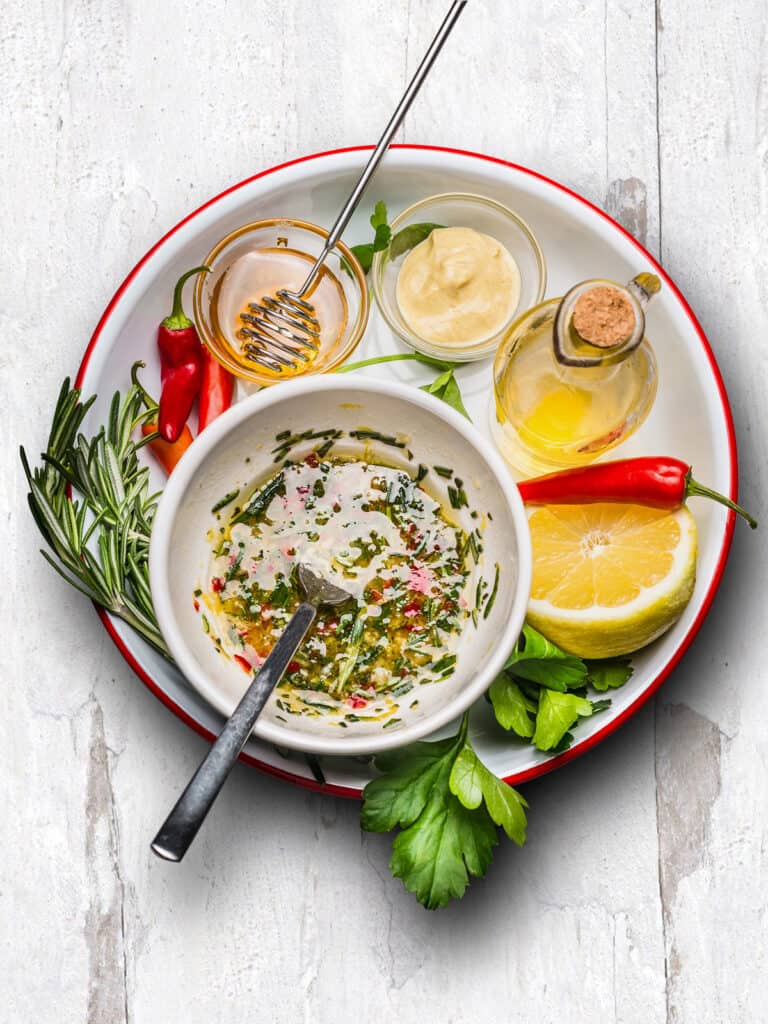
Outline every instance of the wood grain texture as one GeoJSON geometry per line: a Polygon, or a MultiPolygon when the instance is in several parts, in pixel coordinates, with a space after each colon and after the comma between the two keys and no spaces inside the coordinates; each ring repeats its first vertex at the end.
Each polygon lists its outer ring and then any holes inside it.
{"type": "MultiPolygon", "coordinates": [[[[360,835],[356,805],[306,793],[239,766],[182,868],[152,859],[147,843],[205,745],[155,701],[123,663],[93,614],[44,565],[25,505],[16,446],[40,447],[60,379],[74,370],[95,322],[122,277],[159,236],[203,200],[263,167],[304,153],[374,140],[430,37],[442,6],[422,0],[269,3],[264,0],[140,3],[7,0],[0,46],[2,231],[6,259],[2,278],[0,376],[4,416],[2,544],[11,554],[11,584],[0,591],[4,621],[18,624],[4,638],[0,795],[8,812],[0,868],[0,1021],[48,1020],[112,1024],[359,1021],[445,1022],[735,1022],[764,1020],[768,799],[764,693],[768,679],[758,640],[764,630],[765,534],[737,530],[732,560],[709,624],[656,702],[592,754],[524,790],[531,804],[530,839],[524,850],[500,846],[489,874],[459,905],[428,915],[388,873],[389,839],[360,835]]],[[[755,510],[767,505],[764,449],[768,352],[762,328],[768,303],[768,65],[765,4],[758,0],[703,7],[692,0],[520,3],[473,2],[402,129],[404,140],[484,150],[550,174],[606,208],[661,257],[690,298],[718,352],[737,418],[745,502],[755,510]]]]}

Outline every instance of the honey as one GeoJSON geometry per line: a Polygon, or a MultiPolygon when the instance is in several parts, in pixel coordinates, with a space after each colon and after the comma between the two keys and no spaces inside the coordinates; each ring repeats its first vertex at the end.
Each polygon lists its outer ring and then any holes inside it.
{"type": "MultiPolygon", "coordinates": [[[[210,294],[209,315],[211,328],[229,357],[246,369],[253,366],[245,347],[248,341],[240,315],[249,310],[249,303],[258,303],[266,296],[273,296],[281,289],[298,292],[316,258],[311,255],[278,243],[277,246],[247,251],[231,264],[216,283],[210,294]]],[[[262,368],[265,375],[281,379],[306,372],[309,365],[322,353],[323,359],[330,359],[345,335],[349,314],[347,301],[341,281],[324,265],[320,270],[312,288],[303,297],[315,307],[315,314],[320,326],[320,337],[317,351],[305,350],[306,360],[297,360],[296,370],[284,369],[279,372],[262,368]]]]}
{"type": "MultiPolygon", "coordinates": [[[[491,419],[493,437],[506,460],[522,475],[529,476],[587,463],[627,438],[644,421],[654,401],[657,385],[657,367],[652,348],[644,334],[644,307],[658,288],[658,279],[643,274],[644,287],[618,286],[610,282],[598,282],[629,294],[636,323],[627,320],[626,305],[615,303],[632,332],[613,345],[588,343],[573,328],[573,310],[592,282],[585,282],[569,292],[565,299],[551,299],[527,312],[513,324],[499,348],[494,367],[494,406],[491,419]]],[[[594,330],[604,336],[607,325],[596,322],[594,330]]]]}

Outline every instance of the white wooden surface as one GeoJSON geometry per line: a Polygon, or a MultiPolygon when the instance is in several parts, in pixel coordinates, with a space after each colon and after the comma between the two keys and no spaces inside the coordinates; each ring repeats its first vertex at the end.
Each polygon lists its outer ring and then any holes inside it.
{"type": "MultiPolygon", "coordinates": [[[[41,446],[60,379],[74,370],[96,320],[121,278],[163,232],[211,195],[263,167],[303,153],[374,140],[445,7],[428,0],[167,2],[5,0],[0,46],[2,299],[3,550],[11,554],[11,581],[0,589],[3,617],[0,788],[4,819],[0,872],[0,1021],[105,1024],[398,1021],[505,1024],[509,1021],[734,1022],[766,1020],[768,827],[765,599],[766,533],[739,528],[721,593],[700,638],[653,705],[591,755],[524,789],[531,806],[528,846],[500,846],[488,877],[448,910],[428,915],[388,874],[389,838],[360,836],[357,805],[308,794],[239,766],[183,867],[152,859],[147,842],[205,745],[161,706],[125,666],[92,612],[44,565],[26,508],[16,445],[41,446]]],[[[474,148],[527,164],[574,187],[618,217],[658,254],[686,292],[718,352],[734,409],[742,464],[742,496],[753,510],[768,505],[765,470],[768,273],[768,18],[764,1],[621,0],[472,2],[402,131],[403,140],[474,148]]]]}

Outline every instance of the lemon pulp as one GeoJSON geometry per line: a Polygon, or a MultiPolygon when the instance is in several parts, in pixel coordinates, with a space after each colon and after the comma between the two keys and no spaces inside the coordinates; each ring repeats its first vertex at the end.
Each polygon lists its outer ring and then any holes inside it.
{"type": "Polygon", "coordinates": [[[589,658],[603,658],[632,653],[662,634],[677,620],[690,599],[695,581],[696,553],[696,528],[694,519],[686,507],[673,512],[632,505],[596,504],[576,506],[548,506],[534,510],[529,519],[533,549],[534,568],[528,618],[532,625],[570,653],[589,658]]]}

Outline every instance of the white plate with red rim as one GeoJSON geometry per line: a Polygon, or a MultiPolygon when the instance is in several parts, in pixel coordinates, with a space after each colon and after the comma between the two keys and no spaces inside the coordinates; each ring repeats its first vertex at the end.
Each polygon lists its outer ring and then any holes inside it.
{"type": "MultiPolygon", "coordinates": [[[[659,390],[655,405],[645,424],[609,457],[670,454],[691,463],[699,480],[735,499],[737,484],[736,446],[730,409],[716,361],[700,325],[673,281],[643,247],[602,211],[564,187],[529,170],[486,155],[447,149],[407,145],[392,147],[344,237],[349,244],[371,240],[368,218],[376,200],[385,200],[391,217],[421,197],[453,190],[486,195],[508,205],[527,222],[543,247],[548,273],[547,296],[562,295],[573,283],[593,276],[625,281],[642,271],[658,273],[664,286],[648,313],[647,332],[659,362],[659,390]],[[685,381],[685,403],[681,402],[680,382],[685,381]]],[[[190,215],[164,236],[132,270],[105,310],[86,351],[76,379],[85,394],[99,395],[85,425],[102,423],[112,394],[129,386],[130,367],[137,358],[147,362],[144,380],[157,380],[156,325],[167,313],[173,284],[184,270],[199,264],[216,242],[238,225],[266,217],[289,216],[329,226],[367,158],[369,146],[311,155],[264,171],[221,194],[190,215]]],[[[720,582],[734,529],[734,514],[713,503],[694,499],[691,506],[699,529],[698,577],[693,597],[682,618],[666,635],[633,658],[634,674],[624,687],[611,693],[612,707],[577,726],[572,747],[560,756],[546,756],[496,726],[485,699],[477,701],[471,715],[471,739],[480,758],[500,777],[515,785],[563,765],[607,737],[640,708],[674,668],[702,624],[720,582]]],[[[105,626],[125,658],[155,695],[196,731],[210,739],[220,730],[222,718],[180,674],[121,621],[100,612],[105,626]]],[[[242,756],[247,763],[302,786],[356,798],[375,772],[368,758],[321,758],[318,763],[252,738],[242,756]]],[[[487,434],[491,391],[491,362],[486,360],[460,368],[458,377],[466,405],[475,424],[487,434]]],[[[367,332],[352,360],[405,350],[373,308],[367,332]]],[[[428,367],[407,361],[369,367],[365,374],[422,385],[435,375],[428,367]]],[[[162,473],[153,470],[157,486],[162,487],[162,473]]]]}

